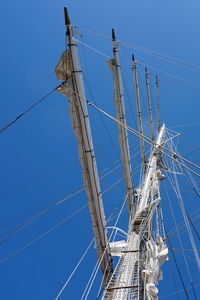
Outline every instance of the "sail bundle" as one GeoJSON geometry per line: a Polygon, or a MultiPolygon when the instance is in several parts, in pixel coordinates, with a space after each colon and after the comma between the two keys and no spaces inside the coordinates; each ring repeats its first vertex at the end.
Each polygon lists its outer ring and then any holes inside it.
{"type": "Polygon", "coordinates": [[[76,50],[76,44],[69,23],[67,27],[68,39],[68,50],[64,52],[56,68],[56,72],[58,80],[64,80],[64,82],[59,89],[60,92],[66,96],[69,101],[69,108],[73,129],[78,141],[78,147],[79,157],[81,164],[84,184],[88,199],[88,203],[90,211],[94,233],[96,241],[97,254],[102,272],[104,275],[104,285],[108,281],[112,272],[112,265],[110,251],[107,236],[105,219],[102,201],[102,197],[96,163],[94,152],[89,120],[88,115],[87,106],[81,71],[76,50]]]}
{"type": "Polygon", "coordinates": [[[126,124],[126,118],[124,100],[121,73],[120,65],[119,61],[118,46],[117,41],[115,35],[114,28],[112,31],[113,48],[113,52],[114,58],[108,61],[107,62],[113,76],[114,92],[114,100],[116,108],[117,119],[125,126],[118,125],[118,134],[119,142],[121,153],[121,157],[124,174],[126,189],[128,208],[129,217],[135,213],[134,208],[134,189],[132,179],[132,171],[130,157],[129,145],[127,129],[125,128],[126,124]]]}

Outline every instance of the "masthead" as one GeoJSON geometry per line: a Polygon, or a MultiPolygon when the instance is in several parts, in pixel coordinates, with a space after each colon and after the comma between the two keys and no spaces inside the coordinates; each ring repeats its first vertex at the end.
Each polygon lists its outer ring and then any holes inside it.
{"type": "Polygon", "coordinates": [[[67,7],[64,7],[64,11],[65,23],[66,27],[67,26],[71,24],[69,16],[67,7]]]}

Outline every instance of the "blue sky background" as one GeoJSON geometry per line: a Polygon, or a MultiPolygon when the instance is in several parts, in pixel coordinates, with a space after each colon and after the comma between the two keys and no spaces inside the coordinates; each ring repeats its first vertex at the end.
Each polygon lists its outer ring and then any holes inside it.
{"type": "MultiPolygon", "coordinates": [[[[166,54],[200,66],[199,17],[200,4],[197,0],[185,1],[132,0],[86,1],[69,0],[27,1],[23,0],[15,1],[3,0],[1,4],[0,17],[0,29],[1,51],[0,59],[1,75],[0,127],[4,126],[37,100],[58,85],[54,72],[55,66],[61,54],[65,49],[65,34],[63,12],[63,7],[68,6],[72,23],[77,26],[109,36],[112,28],[115,28],[118,39],[166,54]]],[[[78,162],[76,141],[72,131],[68,110],[67,100],[61,95],[56,92],[0,136],[1,151],[0,160],[1,177],[0,184],[1,208],[0,217],[1,233],[10,229],[55,201],[79,188],[82,184],[81,168],[78,162]],[[13,223],[7,223],[22,216],[13,223]]],[[[1,280],[0,299],[7,300],[27,300],[54,299],[93,237],[89,213],[87,208],[28,248],[4,262],[1,261],[71,214],[87,202],[85,194],[81,193],[48,213],[9,240],[0,245],[0,276],[1,280]]],[[[161,117],[169,127],[180,132],[179,151],[183,153],[199,145],[199,133],[200,123],[192,126],[174,127],[178,125],[199,122],[200,100],[200,69],[195,73],[135,50],[122,47],[120,51],[126,85],[127,115],[129,125],[135,127],[135,110],[131,74],[131,55],[133,51],[137,61],[183,78],[196,84],[199,88],[186,87],[184,82],[157,72],[160,79],[161,117]]],[[[80,45],[80,54],[84,75],[87,79],[86,92],[89,99],[93,96],[98,105],[114,116],[113,95],[111,74],[105,62],[106,58],[80,45]]],[[[117,165],[116,161],[119,157],[119,149],[117,145],[117,130],[115,124],[105,119],[115,144],[113,148],[96,111],[90,108],[91,124],[94,134],[94,142],[99,172],[117,165]]],[[[80,299],[96,261],[96,249],[92,248],[80,268],[60,299],[80,299]]],[[[172,258],[164,267],[164,280],[159,285],[161,298],[175,291],[172,276],[177,277],[177,289],[182,289],[172,258]]],[[[83,35],[79,39],[111,57],[112,53],[110,40],[80,30],[83,35]]],[[[104,194],[104,200],[107,218],[122,201],[125,189],[121,182],[115,189],[104,194]]],[[[188,191],[184,197],[185,205],[190,214],[199,207],[199,200],[191,190],[191,186],[181,186],[188,191]]],[[[121,169],[101,181],[102,192],[122,176],[121,169]]],[[[139,71],[142,105],[146,102],[144,84],[144,65],[139,63],[139,71]]],[[[163,206],[167,229],[172,229],[174,225],[171,219],[168,205],[164,199],[163,206]]],[[[199,275],[193,261],[189,260],[194,284],[199,284],[199,275]]],[[[137,152],[138,140],[130,135],[131,156],[137,152]]],[[[153,96],[155,92],[154,83],[156,71],[149,68],[153,96]]],[[[172,196],[178,224],[182,219],[176,201],[172,196]]],[[[199,163],[199,150],[187,157],[195,163],[199,163]]],[[[100,274],[98,280],[88,299],[96,299],[100,274]]],[[[186,286],[190,285],[184,266],[182,270],[186,286]]],[[[126,213],[122,213],[121,227],[126,225],[126,213]]],[[[185,233],[184,238],[184,247],[191,248],[185,233]]],[[[134,170],[139,160],[138,156],[132,160],[134,170]]],[[[178,264],[183,265],[182,256],[177,254],[178,264]]],[[[180,248],[174,239],[174,247],[180,248]]],[[[177,299],[177,296],[171,296],[167,299],[177,299]]],[[[186,299],[182,292],[181,299],[186,299]]],[[[200,294],[198,286],[195,291],[200,294]]],[[[194,295],[189,291],[192,300],[194,295]]],[[[145,119],[148,112],[144,112],[145,119]]],[[[6,237],[1,235],[2,240],[6,237]]]]}

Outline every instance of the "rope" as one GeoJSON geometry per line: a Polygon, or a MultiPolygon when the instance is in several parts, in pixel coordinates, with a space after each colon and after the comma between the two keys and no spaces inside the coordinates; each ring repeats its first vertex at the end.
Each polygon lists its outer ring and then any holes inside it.
{"type": "MultiPolygon", "coordinates": [[[[179,76],[172,74],[161,69],[148,64],[144,63],[140,61],[136,61],[140,64],[151,69],[153,69],[160,73],[161,73],[179,81],[182,81],[186,83],[188,85],[183,85],[186,87],[198,92],[200,91],[200,87],[199,85],[194,83],[191,81],[185,79],[179,76]]],[[[76,41],[85,46],[89,48],[95,52],[107,58],[108,59],[110,59],[110,57],[106,54],[91,46],[76,39],[76,41]]]]}
{"type": "MultiPolygon", "coordinates": [[[[162,299],[167,298],[173,296],[178,294],[176,293],[181,293],[185,290],[183,289],[181,290],[179,290],[173,293],[167,294],[169,295],[161,296],[160,299],[162,299]]],[[[200,286],[200,282],[199,284],[195,284],[194,287],[196,287],[200,286]]],[[[192,287],[187,287],[186,290],[190,290],[191,288],[192,287]]]]}
{"type": "Polygon", "coordinates": [[[100,54],[108,59],[111,59],[111,57],[107,55],[93,47],[83,42],[81,42],[81,41],[76,39],[75,41],[83,45],[96,52],[99,54],[100,54]]]}
{"type": "MultiPolygon", "coordinates": [[[[184,258],[184,260],[186,267],[187,271],[190,281],[191,286],[193,287],[193,285],[191,273],[189,269],[188,263],[186,259],[185,252],[184,254],[183,246],[180,236],[179,232],[177,228],[177,224],[176,220],[172,206],[171,201],[169,195],[167,191],[166,185],[165,184],[165,188],[169,204],[171,212],[175,226],[177,232],[178,238],[181,248],[182,253],[184,258]]],[[[196,300],[197,300],[196,294],[194,289],[193,288],[193,292],[196,300]]],[[[171,248],[172,252],[174,249],[171,248]]]]}
{"type": "Polygon", "coordinates": [[[194,253],[199,270],[200,268],[200,260],[196,245],[193,237],[189,223],[187,218],[185,209],[182,197],[180,191],[177,178],[175,174],[174,175],[174,181],[175,179],[174,185],[172,182],[170,178],[169,179],[170,182],[178,200],[178,201],[186,226],[192,247],[194,249],[194,253]]]}
{"type": "Polygon", "coordinates": [[[67,200],[71,198],[79,193],[85,189],[82,187],[80,187],[80,188],[68,195],[63,198],[55,203],[56,204],[51,205],[46,209],[40,213],[34,216],[21,224],[13,228],[17,230],[15,231],[7,237],[0,242],[0,246],[1,245],[7,241],[21,231],[31,224],[40,217],[44,215],[56,207],[63,203],[67,200]]]}
{"type": "Polygon", "coordinates": [[[47,235],[47,234],[55,229],[66,222],[70,219],[76,215],[85,208],[87,207],[87,203],[67,217],[65,218],[61,221],[52,227],[47,231],[43,233],[19,249],[10,255],[0,260],[0,264],[4,262],[13,257],[27,248],[43,237],[47,235]]]}
{"type": "MultiPolygon", "coordinates": [[[[182,65],[187,65],[194,68],[200,69],[200,66],[186,61],[181,59],[176,58],[162,53],[157,51],[151,50],[147,48],[142,47],[132,43],[125,42],[118,40],[118,44],[119,43],[125,46],[135,48],[139,50],[144,52],[144,51],[148,52],[148,54],[155,56],[161,56],[163,57],[172,60],[169,62],[175,63],[172,61],[178,62],[182,65]]],[[[72,27],[77,28],[79,29],[96,35],[104,38],[109,39],[111,40],[111,36],[108,36],[104,34],[92,31],[81,27],[75,26],[72,27]]],[[[162,59],[161,57],[160,59],[162,59]]],[[[195,69],[194,71],[196,71],[195,69]]]]}
{"type": "Polygon", "coordinates": [[[166,234],[171,250],[172,254],[175,264],[177,270],[182,284],[183,286],[183,288],[185,292],[187,299],[190,300],[188,295],[184,281],[179,268],[178,264],[176,260],[176,257],[175,257],[173,249],[169,238],[168,239],[168,235],[166,229],[165,227],[165,230],[166,234]]]}
{"type": "Polygon", "coordinates": [[[170,77],[179,81],[182,81],[186,83],[188,85],[184,85],[185,87],[190,88],[193,90],[197,91],[198,93],[200,90],[200,85],[196,84],[191,81],[185,79],[179,76],[172,74],[161,69],[148,64],[144,63],[140,61],[136,61],[140,64],[144,66],[157,71],[158,72],[168,76],[169,77],[170,77]]]}
{"type": "Polygon", "coordinates": [[[77,264],[70,275],[65,283],[58,294],[55,298],[55,300],[58,300],[61,295],[71,279],[81,263],[89,250],[93,243],[95,239],[96,238],[93,238],[89,245],[82,256],[77,264]]]}
{"type": "MultiPolygon", "coordinates": [[[[73,89],[69,88],[73,93],[77,94],[79,98],[85,100],[88,104],[92,106],[100,112],[107,116],[107,117],[111,119],[138,137],[143,140],[150,145],[154,146],[158,145],[156,143],[146,136],[142,134],[136,130],[128,126],[121,122],[117,119],[104,111],[101,109],[96,105],[90,101],[89,101],[81,96],[75,91],[73,89]]],[[[199,169],[200,169],[200,166],[197,165],[183,157],[176,153],[172,151],[161,145],[159,145],[159,148],[161,148],[176,156],[176,157],[181,159],[187,162],[193,166],[199,169]]],[[[173,161],[185,168],[197,176],[200,177],[200,174],[197,173],[188,167],[166,153],[160,150],[158,150],[173,161]]]]}
{"type": "MultiPolygon", "coordinates": [[[[121,122],[104,111],[94,104],[94,103],[87,101],[87,103],[95,108],[114,121],[122,126],[124,126],[127,130],[131,132],[135,135],[141,139],[142,139],[148,144],[156,146],[156,143],[152,141],[151,140],[151,139],[141,134],[137,131],[130,127],[126,125],[125,125],[121,122]]],[[[166,153],[160,150],[158,150],[162,153],[178,164],[185,168],[197,176],[200,177],[200,174],[197,173],[185,165],[175,159],[166,153]]],[[[199,166],[184,158],[172,151],[160,145],[160,149],[161,148],[167,151],[181,159],[182,159],[192,165],[199,169],[200,169],[200,166],[199,166]]]]}
{"type": "MultiPolygon", "coordinates": [[[[177,226],[178,231],[179,229],[179,233],[182,233],[180,232],[185,230],[184,228],[185,224],[186,223],[182,222],[178,225],[177,226]]],[[[169,233],[169,237],[171,238],[176,235],[176,229],[172,229],[169,233]]],[[[200,214],[197,215],[192,217],[194,218],[190,219],[194,221],[199,221],[200,217],[200,214]]],[[[195,214],[195,213],[198,213],[198,211],[196,212],[196,211],[192,213],[191,216],[195,214]]]]}
{"type": "Polygon", "coordinates": [[[24,111],[13,120],[8,123],[3,127],[0,130],[0,134],[7,130],[10,127],[23,116],[26,114],[36,106],[46,99],[49,96],[57,90],[62,84],[61,82],[61,84],[52,90],[44,96],[38,100],[32,105],[27,109],[24,111]]]}
{"type": "Polygon", "coordinates": [[[171,126],[170,128],[174,128],[183,127],[187,127],[195,125],[200,125],[200,122],[192,122],[194,123],[189,123],[178,125],[171,126]]]}
{"type": "MultiPolygon", "coordinates": [[[[82,295],[81,300],[83,300],[84,295],[85,296],[84,300],[86,300],[88,297],[90,291],[92,287],[94,281],[96,277],[99,267],[104,256],[106,251],[109,246],[109,243],[113,235],[115,229],[112,230],[112,231],[106,247],[103,254],[102,255],[101,259],[97,262],[90,277],[85,289],[82,295]],[[87,295],[86,292],[86,290],[87,291],[87,295]],[[85,295],[86,294],[86,297],[85,295]]],[[[116,221],[114,225],[115,228],[117,224],[120,217],[125,204],[127,199],[127,196],[126,196],[123,202],[121,209],[119,213],[116,221]]],[[[103,278],[102,279],[103,281],[103,278]]]]}

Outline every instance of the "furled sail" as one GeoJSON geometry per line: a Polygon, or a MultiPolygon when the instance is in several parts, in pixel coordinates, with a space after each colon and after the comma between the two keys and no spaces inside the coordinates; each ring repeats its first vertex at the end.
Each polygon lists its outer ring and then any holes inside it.
{"type": "Polygon", "coordinates": [[[107,238],[106,224],[105,219],[99,180],[95,157],[94,153],[93,144],[89,121],[82,76],[77,53],[76,44],[70,24],[69,19],[67,19],[67,28],[68,50],[64,52],[56,68],[56,72],[58,80],[64,80],[64,82],[59,89],[60,92],[66,96],[69,101],[69,108],[73,129],[78,141],[78,147],[79,157],[81,164],[84,183],[88,199],[88,203],[90,211],[94,233],[96,241],[97,254],[103,275],[104,275],[104,286],[109,279],[112,272],[112,265],[109,244],[107,238]]]}
{"type": "MultiPolygon", "coordinates": [[[[113,76],[114,90],[114,98],[118,120],[126,126],[126,119],[124,101],[122,81],[121,75],[121,71],[119,61],[118,46],[114,30],[112,30],[113,52],[114,58],[107,62],[111,71],[113,76]]],[[[134,190],[132,180],[132,172],[130,158],[129,145],[127,129],[120,125],[118,125],[119,135],[119,141],[121,152],[122,164],[124,172],[124,176],[126,188],[128,207],[129,216],[135,212],[134,208],[134,190]]]]}

